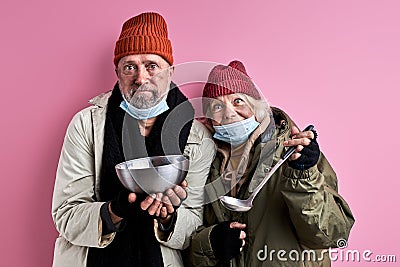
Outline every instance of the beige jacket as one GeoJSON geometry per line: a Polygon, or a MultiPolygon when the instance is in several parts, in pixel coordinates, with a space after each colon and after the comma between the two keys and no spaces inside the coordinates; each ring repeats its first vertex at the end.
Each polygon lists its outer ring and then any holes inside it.
{"type": "MultiPolygon", "coordinates": [[[[113,241],[115,232],[102,237],[102,224],[100,214],[100,208],[104,202],[98,202],[99,196],[100,175],[102,156],[107,101],[112,92],[106,92],[89,101],[92,105],[76,114],[69,125],[66,134],[59,161],[56,177],[52,205],[52,217],[59,235],[55,243],[53,266],[72,267],[86,266],[86,259],[89,247],[105,247],[113,241]]],[[[203,210],[202,205],[204,196],[203,187],[206,181],[212,161],[215,155],[215,147],[210,134],[205,127],[195,120],[192,126],[184,152],[190,159],[189,171],[186,179],[188,183],[188,197],[177,211],[177,220],[174,230],[168,237],[164,237],[155,224],[155,235],[160,243],[164,266],[183,266],[180,250],[188,247],[191,235],[202,222],[203,210]]]]}

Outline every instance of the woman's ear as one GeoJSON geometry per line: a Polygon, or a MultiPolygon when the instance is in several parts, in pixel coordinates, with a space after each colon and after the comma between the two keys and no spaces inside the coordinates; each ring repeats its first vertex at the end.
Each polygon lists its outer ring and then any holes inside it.
{"type": "Polygon", "coordinates": [[[213,126],[212,122],[210,118],[202,117],[201,118],[197,118],[197,120],[203,124],[211,133],[214,133],[215,131],[213,127],[213,126]]]}

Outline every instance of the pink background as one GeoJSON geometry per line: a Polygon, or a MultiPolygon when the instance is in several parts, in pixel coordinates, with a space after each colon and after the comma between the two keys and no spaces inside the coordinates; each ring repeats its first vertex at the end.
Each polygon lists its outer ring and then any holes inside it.
{"type": "MultiPolygon", "coordinates": [[[[57,163],[66,128],[73,114],[87,106],[88,99],[112,87],[116,80],[112,62],[114,45],[123,22],[130,17],[144,11],[157,11],[167,18],[176,64],[197,60],[227,63],[234,58],[244,61],[249,73],[261,88],[271,104],[285,109],[300,126],[313,122],[320,135],[319,143],[338,173],[340,192],[350,204],[357,221],[350,236],[349,249],[369,249],[375,254],[395,254],[400,262],[398,219],[399,185],[399,163],[400,139],[398,133],[400,74],[400,3],[395,0],[340,0],[332,1],[310,0],[241,1],[236,3],[230,0],[208,1],[75,1],[38,0],[34,1],[2,0],[0,6],[1,50],[0,48],[2,94],[1,99],[1,179],[0,261],[2,266],[51,266],[54,241],[57,235],[51,219],[51,201],[57,163]]],[[[332,266],[366,266],[366,263],[335,262],[332,266]]],[[[369,263],[369,265],[397,265],[393,264],[369,263]]]]}

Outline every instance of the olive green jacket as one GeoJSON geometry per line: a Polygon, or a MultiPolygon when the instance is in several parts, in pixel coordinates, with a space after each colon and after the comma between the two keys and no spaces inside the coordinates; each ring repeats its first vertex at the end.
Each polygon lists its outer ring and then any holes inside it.
{"type": "MultiPolygon", "coordinates": [[[[347,203],[338,193],[337,177],[335,173],[323,154],[321,153],[317,165],[303,171],[293,169],[285,162],[276,172],[258,194],[253,203],[253,208],[247,212],[232,212],[223,207],[217,199],[205,207],[204,224],[196,232],[192,238],[190,253],[191,263],[195,266],[222,266],[214,254],[209,239],[210,233],[215,225],[223,221],[237,221],[246,224],[246,244],[241,254],[234,259],[226,266],[330,266],[328,248],[337,246],[338,240],[347,240],[354,219],[347,203]]],[[[271,166],[266,162],[258,162],[258,158],[263,158],[264,149],[268,142],[261,140],[252,147],[253,159],[249,166],[251,178],[245,178],[246,182],[241,187],[236,196],[243,199],[247,198],[268,172],[271,166]]],[[[277,125],[274,135],[277,139],[275,152],[272,165],[276,163],[284,152],[283,141],[290,138],[290,127],[295,123],[282,111],[273,107],[274,117],[277,125]]],[[[224,179],[220,179],[221,173],[221,165],[226,158],[219,148],[216,158],[213,163],[207,183],[212,186],[206,190],[210,199],[215,200],[216,196],[224,194],[224,179]]],[[[254,135],[249,138],[257,139],[254,135]]]]}

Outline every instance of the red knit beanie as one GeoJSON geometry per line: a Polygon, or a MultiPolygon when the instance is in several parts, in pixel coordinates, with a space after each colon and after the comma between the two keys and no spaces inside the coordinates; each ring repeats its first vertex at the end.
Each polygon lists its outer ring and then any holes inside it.
{"type": "Polygon", "coordinates": [[[125,56],[135,54],[155,54],[162,57],[171,65],[173,65],[172,47],[168,35],[167,25],[164,19],[160,14],[148,12],[150,13],[143,13],[137,16],[131,18],[124,23],[121,32],[120,36],[116,43],[114,54],[114,63],[116,67],[120,59],[125,56]]]}
{"type": "Polygon", "coordinates": [[[211,71],[208,77],[208,80],[204,88],[203,93],[203,97],[210,98],[214,98],[225,95],[237,93],[242,93],[250,96],[256,99],[261,99],[260,95],[254,84],[251,79],[247,74],[246,70],[242,62],[236,60],[231,62],[230,62],[228,66],[220,65],[215,66],[211,71]]]}

